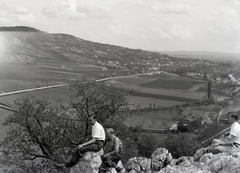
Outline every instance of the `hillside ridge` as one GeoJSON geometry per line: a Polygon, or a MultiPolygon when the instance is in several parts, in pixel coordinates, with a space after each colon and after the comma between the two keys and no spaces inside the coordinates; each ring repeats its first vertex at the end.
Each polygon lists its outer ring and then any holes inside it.
{"type": "Polygon", "coordinates": [[[24,26],[2,26],[4,27],[0,27],[0,31],[11,31],[26,32],[41,32],[41,31],[35,28],[24,26]]]}
{"type": "MultiPolygon", "coordinates": [[[[92,64],[96,65],[97,63],[112,61],[117,61],[121,64],[127,64],[133,62],[144,60],[150,58],[154,58],[171,57],[164,54],[137,49],[132,49],[124,47],[114,45],[99,43],[82,39],[69,34],[61,33],[50,33],[44,32],[34,28],[23,26],[16,26],[14,27],[0,27],[0,39],[3,40],[4,45],[5,49],[0,49],[0,51],[4,51],[3,57],[8,60],[17,60],[21,59],[21,61],[29,63],[40,61],[44,59],[57,59],[71,61],[86,64],[92,64]],[[31,59],[30,61],[26,61],[26,59],[31,59]],[[24,56],[26,58],[21,58],[24,56]]],[[[102,64],[98,64],[98,65],[102,66],[102,64]]]]}

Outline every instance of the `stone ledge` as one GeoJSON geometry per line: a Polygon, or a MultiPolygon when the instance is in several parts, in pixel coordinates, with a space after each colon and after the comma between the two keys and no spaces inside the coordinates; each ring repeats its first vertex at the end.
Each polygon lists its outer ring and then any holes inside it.
{"type": "Polygon", "coordinates": [[[78,164],[77,164],[70,169],[70,173],[98,173],[99,170],[98,170],[100,166],[102,163],[101,158],[101,154],[102,156],[103,152],[102,150],[98,152],[88,152],[84,153],[83,157],[79,160],[78,164]]]}

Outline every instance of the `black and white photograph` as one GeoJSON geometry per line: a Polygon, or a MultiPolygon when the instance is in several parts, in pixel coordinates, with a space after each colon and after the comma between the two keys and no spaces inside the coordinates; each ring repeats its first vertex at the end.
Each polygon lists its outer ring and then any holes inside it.
{"type": "Polygon", "coordinates": [[[0,173],[240,173],[240,0],[97,0],[0,0],[0,173]]]}

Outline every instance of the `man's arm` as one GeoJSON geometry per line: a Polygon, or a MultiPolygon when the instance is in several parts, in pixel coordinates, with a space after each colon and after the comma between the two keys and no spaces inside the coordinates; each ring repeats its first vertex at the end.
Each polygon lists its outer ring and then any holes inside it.
{"type": "Polygon", "coordinates": [[[78,148],[82,148],[84,146],[92,144],[96,142],[96,138],[94,138],[86,142],[79,145],[78,144],[78,148]]]}
{"type": "Polygon", "coordinates": [[[232,135],[230,135],[230,140],[225,142],[223,140],[220,144],[219,142],[219,145],[224,146],[231,146],[234,142],[236,139],[236,137],[232,135]]]}
{"type": "Polygon", "coordinates": [[[118,138],[115,138],[115,144],[114,149],[117,153],[119,150],[120,142],[118,138]]]}

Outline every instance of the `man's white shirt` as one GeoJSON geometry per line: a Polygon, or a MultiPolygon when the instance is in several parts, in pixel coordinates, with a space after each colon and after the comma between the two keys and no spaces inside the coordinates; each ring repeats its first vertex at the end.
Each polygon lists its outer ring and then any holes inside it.
{"type": "Polygon", "coordinates": [[[233,141],[239,144],[240,144],[240,124],[237,122],[236,122],[232,124],[231,127],[230,131],[230,135],[234,135],[232,136],[236,137],[235,141],[233,141]]]}
{"type": "Polygon", "coordinates": [[[94,138],[98,140],[102,140],[105,141],[105,132],[103,127],[100,123],[96,122],[92,127],[92,138],[94,138]]]}

